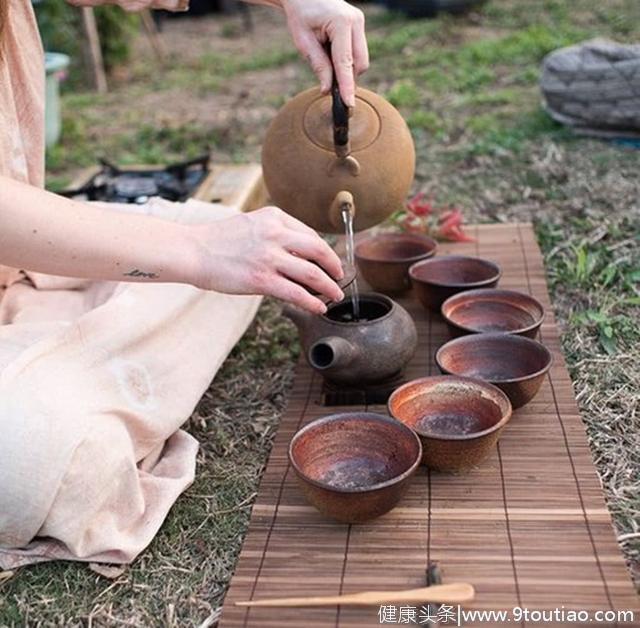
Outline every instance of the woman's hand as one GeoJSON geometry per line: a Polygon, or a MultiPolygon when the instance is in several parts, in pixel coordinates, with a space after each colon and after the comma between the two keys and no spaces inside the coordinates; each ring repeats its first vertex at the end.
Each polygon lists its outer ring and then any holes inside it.
{"type": "Polygon", "coordinates": [[[302,286],[308,286],[333,301],[341,300],[345,295],[335,282],[343,277],[341,261],[330,246],[309,227],[275,207],[266,207],[256,211],[192,228],[198,252],[197,257],[196,285],[200,288],[234,294],[260,294],[273,296],[319,314],[326,312],[325,304],[302,286]]]}
{"type": "Polygon", "coordinates": [[[369,67],[369,57],[365,31],[365,20],[363,12],[342,0],[281,0],[295,45],[308,61],[320,81],[321,89],[326,94],[331,88],[334,67],[342,98],[349,107],[355,106],[355,78],[369,67]],[[332,61],[327,55],[323,46],[327,42],[331,42],[332,61]]]}
{"type": "Polygon", "coordinates": [[[286,15],[290,32],[299,51],[309,62],[319,80],[323,93],[328,93],[331,89],[334,67],[342,98],[349,107],[355,106],[355,78],[369,67],[369,57],[365,31],[365,21],[363,12],[342,0],[244,0],[250,3],[281,7],[286,15]],[[332,61],[324,50],[324,43],[331,43],[332,61]]]}

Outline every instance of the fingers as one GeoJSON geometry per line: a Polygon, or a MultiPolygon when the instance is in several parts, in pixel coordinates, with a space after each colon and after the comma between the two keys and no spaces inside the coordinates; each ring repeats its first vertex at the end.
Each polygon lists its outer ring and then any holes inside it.
{"type": "Polygon", "coordinates": [[[284,277],[276,276],[270,283],[268,293],[271,295],[284,301],[300,307],[314,314],[322,314],[326,313],[327,309],[326,305],[319,299],[310,294],[306,289],[284,277]]]}
{"type": "Polygon", "coordinates": [[[299,220],[277,208],[265,208],[273,212],[273,214],[290,232],[285,234],[282,241],[287,250],[301,257],[315,261],[336,280],[343,279],[344,273],[340,259],[327,242],[320,237],[315,230],[299,220]]]}
{"type": "Polygon", "coordinates": [[[357,16],[354,21],[352,35],[353,60],[354,64],[354,70],[357,76],[365,72],[369,66],[369,54],[365,31],[365,21],[364,14],[359,10],[357,16]]]}
{"type": "Polygon", "coordinates": [[[301,258],[315,262],[332,277],[337,280],[342,279],[344,275],[341,260],[332,248],[321,238],[316,233],[308,234],[297,232],[290,232],[283,243],[284,247],[290,252],[301,258]]]}
{"type": "Polygon", "coordinates": [[[346,105],[349,107],[355,106],[355,85],[352,30],[350,22],[342,21],[336,29],[332,41],[332,57],[334,69],[340,89],[340,93],[346,105]]]}
{"type": "Polygon", "coordinates": [[[333,70],[331,61],[313,31],[303,30],[297,34],[296,41],[296,45],[298,49],[307,59],[314,73],[317,77],[320,83],[320,87],[323,94],[328,93],[331,88],[333,77],[333,70]]]}
{"type": "Polygon", "coordinates": [[[333,301],[339,301],[344,298],[344,294],[335,282],[317,265],[293,255],[288,254],[284,254],[277,263],[276,268],[283,275],[301,285],[309,288],[333,301]]]}

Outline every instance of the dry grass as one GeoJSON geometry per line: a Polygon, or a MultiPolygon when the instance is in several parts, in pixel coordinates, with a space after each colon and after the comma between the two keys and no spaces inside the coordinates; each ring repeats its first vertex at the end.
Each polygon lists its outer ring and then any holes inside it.
{"type": "MultiPolygon", "coordinates": [[[[416,188],[428,191],[439,202],[459,205],[471,221],[533,220],[545,255],[556,313],[563,327],[563,343],[597,465],[627,560],[639,581],[640,431],[638,421],[640,358],[640,241],[640,150],[573,137],[541,114],[536,84],[540,59],[551,48],[599,33],[627,41],[640,38],[640,6],[636,0],[577,0],[571,4],[554,0],[493,0],[482,13],[459,20],[409,22],[371,10],[368,15],[373,63],[364,83],[388,95],[410,122],[418,150],[416,188]]],[[[78,564],[40,565],[0,580],[0,626],[149,625],[184,626],[213,625],[246,530],[250,506],[290,384],[296,347],[294,329],[280,317],[278,305],[265,304],[250,332],[225,365],[187,426],[202,443],[196,483],[177,503],[155,541],[132,566],[111,581],[78,564]]],[[[304,64],[294,60],[283,25],[274,13],[260,12],[255,35],[244,39],[235,19],[170,22],[165,33],[172,65],[161,74],[154,68],[144,39],[126,78],[104,100],[90,94],[67,94],[64,143],[49,155],[50,184],[57,187],[100,154],[132,161],[159,161],[197,154],[210,145],[217,160],[257,160],[265,126],[284,100],[313,81],[304,64]]]]}

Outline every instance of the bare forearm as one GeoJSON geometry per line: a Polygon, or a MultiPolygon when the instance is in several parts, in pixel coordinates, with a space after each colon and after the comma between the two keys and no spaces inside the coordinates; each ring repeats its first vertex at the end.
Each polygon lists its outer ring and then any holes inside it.
{"type": "Polygon", "coordinates": [[[187,227],[147,216],[110,211],[62,197],[0,176],[0,264],[28,270],[58,275],[117,281],[156,281],[190,283],[193,279],[193,254],[187,227]]]}

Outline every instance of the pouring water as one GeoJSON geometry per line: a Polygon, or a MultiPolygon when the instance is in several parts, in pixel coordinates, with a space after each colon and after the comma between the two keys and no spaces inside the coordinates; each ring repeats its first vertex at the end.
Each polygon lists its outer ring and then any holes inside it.
{"type": "MultiPolygon", "coordinates": [[[[346,209],[342,211],[342,216],[345,227],[346,247],[347,262],[351,267],[355,268],[354,238],[353,219],[353,214],[348,210],[346,209]]],[[[360,318],[359,295],[357,280],[355,277],[350,287],[353,316],[353,321],[358,321],[360,318]]]]}

